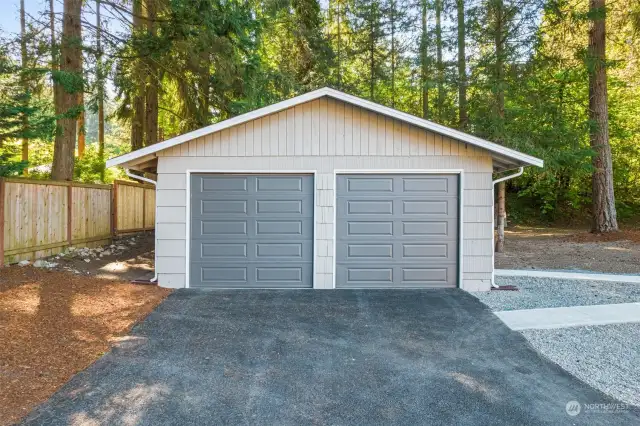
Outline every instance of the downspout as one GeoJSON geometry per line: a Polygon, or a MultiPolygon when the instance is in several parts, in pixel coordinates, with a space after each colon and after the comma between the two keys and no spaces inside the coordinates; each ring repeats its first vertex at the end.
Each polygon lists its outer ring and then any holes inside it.
{"type": "MultiPolygon", "coordinates": [[[[499,288],[499,286],[495,284],[495,204],[495,200],[494,202],[493,206],[492,219],[492,262],[494,267],[492,269],[491,286],[494,288],[499,288]]],[[[495,198],[495,185],[498,183],[518,177],[522,175],[525,167],[520,167],[517,173],[500,178],[493,181],[493,195],[494,193],[493,201],[495,198]]]]}
{"type": "MultiPolygon", "coordinates": [[[[158,274],[156,269],[157,261],[157,201],[155,204],[155,215],[154,215],[156,222],[154,226],[154,275],[150,282],[157,282],[158,278],[158,274]]],[[[148,178],[141,176],[136,175],[130,172],[129,169],[125,169],[125,174],[129,177],[133,179],[142,181],[153,185],[157,188],[157,182],[148,178]]]]}

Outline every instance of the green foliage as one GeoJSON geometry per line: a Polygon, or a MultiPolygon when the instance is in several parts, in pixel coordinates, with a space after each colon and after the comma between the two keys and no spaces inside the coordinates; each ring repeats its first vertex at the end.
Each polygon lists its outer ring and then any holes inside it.
{"type": "Polygon", "coordinates": [[[18,148],[15,146],[11,146],[3,145],[0,149],[0,176],[4,177],[15,176],[22,174],[24,170],[27,166],[28,162],[17,160],[15,159],[18,153],[18,148]]]}
{"type": "MultiPolygon", "coordinates": [[[[223,0],[152,0],[158,9],[155,34],[142,27],[129,34],[118,33],[105,22],[103,64],[98,74],[93,46],[93,26],[83,23],[84,76],[48,70],[46,28],[34,20],[29,27],[29,66],[20,69],[8,51],[0,51],[0,139],[7,141],[0,155],[8,173],[20,173],[19,138],[30,138],[30,175],[46,177],[51,159],[54,125],[49,77],[62,84],[68,93],[85,92],[87,150],[84,158],[77,162],[75,178],[89,182],[99,182],[103,164],[97,153],[96,100],[99,88],[97,74],[107,81],[107,95],[115,91],[115,100],[107,99],[106,159],[130,151],[130,128],[134,99],[144,91],[150,71],[156,72],[159,83],[159,124],[165,139],[327,85],[415,115],[422,115],[423,87],[427,89],[430,118],[450,127],[458,126],[457,14],[454,0],[442,1],[442,44],[436,46],[435,1],[363,0],[276,0],[232,2],[223,0]],[[428,10],[425,38],[422,33],[421,10],[423,3],[428,10]],[[422,80],[421,57],[425,56],[427,76],[422,80]],[[441,69],[437,68],[437,50],[444,52],[441,69]],[[30,126],[21,125],[26,115],[30,126]]],[[[605,11],[589,12],[588,0],[482,0],[465,3],[468,124],[465,131],[545,159],[545,169],[528,168],[522,177],[508,184],[509,213],[513,218],[571,222],[588,216],[591,203],[592,150],[589,145],[588,92],[588,69],[594,65],[586,53],[588,25],[605,11]],[[500,53],[495,48],[496,39],[504,42],[500,53]]],[[[607,58],[610,128],[616,198],[620,218],[638,215],[640,196],[640,6],[634,0],[607,2],[607,58]]],[[[131,27],[131,2],[118,2],[117,12],[108,14],[124,28],[131,27]]],[[[105,179],[109,180],[122,171],[109,170],[105,179]]],[[[64,116],[75,117],[81,109],[68,110],[64,116]]],[[[116,6],[103,2],[104,9],[116,6]]]]}

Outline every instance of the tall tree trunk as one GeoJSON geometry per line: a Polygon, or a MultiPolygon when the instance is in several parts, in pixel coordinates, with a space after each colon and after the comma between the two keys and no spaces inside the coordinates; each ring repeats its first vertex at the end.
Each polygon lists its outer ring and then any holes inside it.
{"type": "MultiPolygon", "coordinates": [[[[21,0],[20,5],[21,43],[21,64],[22,68],[21,81],[22,89],[25,95],[29,92],[29,85],[26,76],[26,72],[28,57],[27,49],[26,30],[25,7],[24,0],[21,0]]],[[[23,112],[21,117],[23,138],[22,139],[22,153],[21,157],[22,161],[28,162],[29,158],[29,140],[26,135],[29,126],[29,122],[27,113],[23,112]]],[[[28,99],[26,96],[23,107],[28,107],[28,99]]],[[[26,177],[28,174],[28,169],[26,166],[23,173],[26,177]]]]}
{"type": "Polygon", "coordinates": [[[435,0],[436,26],[435,30],[436,42],[437,80],[437,116],[439,121],[442,121],[444,104],[444,72],[443,55],[442,53],[443,47],[441,19],[442,9],[442,0],[435,0]]]}
{"type": "Polygon", "coordinates": [[[608,122],[608,103],[606,65],[606,9],[605,0],[590,0],[590,13],[592,21],[589,33],[589,42],[587,59],[589,72],[589,108],[590,130],[590,144],[595,153],[592,159],[593,168],[592,183],[593,222],[592,227],[592,232],[610,232],[618,230],[613,181],[613,172],[611,148],[609,141],[608,122]]]}
{"type": "Polygon", "coordinates": [[[503,137],[503,128],[505,112],[504,107],[505,103],[504,92],[504,74],[505,52],[504,45],[505,41],[504,5],[503,0],[495,0],[495,23],[494,44],[496,60],[495,65],[495,91],[496,97],[495,102],[496,108],[496,112],[500,125],[498,130],[500,141],[503,137]]]}
{"type": "MultiPolygon", "coordinates": [[[[146,95],[145,84],[145,76],[142,67],[142,59],[135,59],[134,82],[135,87],[132,99],[132,112],[131,139],[132,151],[138,150],[144,146],[144,131],[145,109],[145,99],[146,95]]],[[[139,36],[144,26],[142,0],[133,0],[133,25],[132,30],[134,37],[139,36]]]]}
{"type": "MultiPolygon", "coordinates": [[[[81,159],[84,157],[86,143],[85,130],[85,119],[84,96],[84,91],[81,91],[78,95],[78,105],[82,108],[79,114],[77,122],[77,150],[78,158],[81,159]]],[[[81,68],[83,59],[81,55],[81,68]]]]}
{"type": "Polygon", "coordinates": [[[390,4],[391,9],[390,10],[391,36],[391,107],[395,109],[395,85],[396,63],[396,36],[395,32],[396,18],[396,6],[395,1],[392,0],[390,4]]]}
{"type": "Polygon", "coordinates": [[[96,48],[97,54],[96,58],[97,80],[98,125],[98,154],[100,161],[101,182],[104,182],[105,178],[105,162],[104,158],[105,140],[104,141],[105,131],[104,104],[104,83],[102,57],[103,55],[101,45],[102,30],[101,21],[101,0],[96,0],[96,48]]]}
{"type": "MultiPolygon", "coordinates": [[[[81,10],[82,0],[65,0],[63,10],[63,28],[60,55],[60,70],[68,74],[78,81],[82,82],[81,56],[82,52],[81,43],[81,10]]],[[[56,180],[73,180],[75,142],[76,136],[76,117],[71,116],[57,119],[57,130],[55,139],[52,169],[52,178],[56,180]]],[[[56,82],[54,90],[59,90],[59,94],[55,108],[56,115],[69,114],[70,111],[77,111],[78,105],[78,92],[62,86],[56,82]]],[[[81,87],[74,90],[83,90],[81,87]]]]}
{"type": "MultiPolygon", "coordinates": [[[[50,0],[49,5],[49,17],[50,33],[51,55],[51,70],[57,70],[59,65],[57,56],[57,50],[55,32],[55,19],[54,4],[54,0],[50,0]]],[[[55,99],[56,93],[57,92],[53,91],[54,99],[54,105],[56,104],[55,99]]]]}
{"type": "Polygon", "coordinates": [[[421,0],[421,14],[422,21],[420,49],[421,67],[421,77],[422,99],[422,114],[423,118],[428,119],[429,117],[429,72],[428,47],[427,9],[428,10],[427,0],[421,0]]]}
{"type": "MultiPolygon", "coordinates": [[[[148,75],[146,95],[146,124],[145,128],[146,136],[145,141],[147,146],[155,144],[158,140],[158,91],[159,81],[157,65],[151,54],[149,55],[148,68],[148,75]]],[[[155,37],[157,33],[156,25],[157,13],[157,7],[156,0],[146,0],[147,16],[147,31],[150,37],[155,37]]]]}
{"type": "Polygon", "coordinates": [[[342,50],[341,29],[341,15],[342,11],[341,4],[341,0],[337,0],[337,57],[338,79],[338,89],[342,89],[342,50]]]}
{"type": "Polygon", "coordinates": [[[458,91],[459,99],[458,103],[459,109],[459,128],[462,130],[466,129],[468,123],[467,100],[467,86],[466,63],[465,43],[466,37],[464,0],[457,0],[457,4],[458,48],[458,91]]]}
{"type": "MultiPolygon", "coordinates": [[[[496,134],[496,141],[502,144],[504,135],[505,102],[504,89],[504,58],[505,52],[504,45],[505,41],[504,5],[503,0],[494,0],[494,46],[496,58],[494,74],[495,96],[495,111],[499,124],[496,134]]],[[[504,251],[504,247],[505,237],[504,232],[506,224],[506,183],[501,181],[498,185],[498,207],[497,230],[497,238],[495,247],[495,251],[500,253],[504,251]]]]}
{"type": "MultiPolygon", "coordinates": [[[[375,37],[376,37],[375,30],[374,16],[372,12],[370,19],[370,29],[369,52],[370,70],[369,93],[369,97],[371,101],[375,101],[375,46],[376,48],[375,37]]],[[[373,13],[374,5],[372,4],[371,8],[373,13]]]]}

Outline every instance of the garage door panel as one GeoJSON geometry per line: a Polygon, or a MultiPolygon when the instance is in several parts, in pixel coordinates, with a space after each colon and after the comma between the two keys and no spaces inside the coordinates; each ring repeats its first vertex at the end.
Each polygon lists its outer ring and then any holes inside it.
{"type": "Polygon", "coordinates": [[[401,177],[402,186],[404,192],[412,195],[416,194],[425,195],[430,195],[457,196],[458,189],[457,186],[457,176],[446,176],[425,178],[420,176],[416,176],[414,177],[401,177]]]}
{"type": "Polygon", "coordinates": [[[307,218],[313,218],[313,198],[296,196],[276,196],[272,197],[254,196],[247,194],[242,196],[234,195],[217,194],[209,199],[203,199],[196,197],[192,197],[192,219],[196,220],[217,219],[237,219],[241,217],[280,218],[284,217],[307,218]]]}
{"type": "Polygon", "coordinates": [[[340,175],[337,184],[337,191],[340,193],[348,193],[353,197],[386,194],[402,194],[406,197],[436,198],[449,197],[457,198],[459,190],[458,185],[458,175],[428,175],[413,174],[409,175],[396,175],[392,176],[374,175],[340,175]]]}
{"type": "Polygon", "coordinates": [[[439,241],[435,242],[419,241],[370,242],[364,241],[338,241],[336,248],[337,259],[341,259],[347,262],[356,261],[360,263],[372,262],[377,263],[387,261],[397,263],[411,264],[418,262],[421,264],[438,264],[442,262],[455,262],[458,255],[457,245],[456,241],[439,241]]]}
{"type": "Polygon", "coordinates": [[[350,288],[450,288],[452,279],[454,282],[457,275],[457,269],[455,265],[449,265],[421,267],[411,267],[400,265],[377,266],[371,265],[370,266],[362,265],[358,267],[350,267],[340,264],[336,266],[336,281],[339,287],[350,288]]]}
{"type": "Polygon", "coordinates": [[[298,236],[304,238],[313,233],[313,219],[289,219],[285,217],[281,219],[266,219],[220,220],[216,219],[212,220],[193,220],[192,227],[192,240],[199,240],[215,238],[238,239],[255,238],[253,239],[272,238],[281,235],[283,239],[298,236]]]}
{"type": "Polygon", "coordinates": [[[252,240],[246,239],[242,240],[225,240],[221,242],[209,240],[201,240],[192,243],[191,260],[197,262],[210,263],[215,265],[221,263],[225,264],[255,262],[271,262],[286,263],[309,262],[313,255],[313,241],[277,241],[272,239],[252,240]]]}
{"type": "Polygon", "coordinates": [[[415,175],[337,175],[336,272],[336,286],[344,287],[454,287],[457,281],[459,209],[458,186],[458,175],[415,175]]]}
{"type": "Polygon", "coordinates": [[[458,237],[458,219],[407,220],[397,219],[383,220],[379,217],[363,219],[351,220],[345,218],[338,215],[339,221],[338,225],[341,231],[337,235],[338,241],[345,239],[351,239],[374,240],[387,239],[390,237],[399,238],[431,240],[447,240],[456,241],[458,237]]]}
{"type": "Polygon", "coordinates": [[[312,287],[313,235],[313,178],[309,176],[251,175],[239,176],[194,174],[192,178],[191,213],[190,285],[194,287],[239,288],[244,287],[312,287]]]}
{"type": "Polygon", "coordinates": [[[308,287],[313,279],[313,269],[311,263],[274,266],[270,263],[229,265],[212,266],[207,263],[192,262],[190,270],[190,287],[195,288],[299,288],[308,287]]]}
{"type": "Polygon", "coordinates": [[[197,239],[228,236],[233,236],[245,238],[248,236],[248,220],[201,220],[192,222],[192,239],[197,239]]]}
{"type": "Polygon", "coordinates": [[[337,203],[337,213],[339,217],[344,217],[350,220],[367,220],[374,216],[378,218],[396,218],[403,217],[409,219],[419,219],[423,218],[427,220],[438,219],[454,219],[458,218],[458,198],[452,197],[438,199],[432,198],[428,199],[424,198],[410,198],[403,195],[394,195],[394,199],[383,199],[378,195],[374,195],[344,198],[338,198],[337,203]]]}
{"type": "Polygon", "coordinates": [[[197,184],[194,188],[196,188],[196,193],[201,192],[205,193],[210,192],[224,192],[226,191],[236,193],[245,193],[249,190],[248,181],[248,177],[244,176],[226,176],[212,175],[210,176],[201,176],[196,180],[197,184]]]}

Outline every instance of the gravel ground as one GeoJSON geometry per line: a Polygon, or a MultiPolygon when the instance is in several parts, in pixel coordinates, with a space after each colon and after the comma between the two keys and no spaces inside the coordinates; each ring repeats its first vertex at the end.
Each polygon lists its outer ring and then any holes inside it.
{"type": "Polygon", "coordinates": [[[640,335],[640,323],[577,327],[546,330],[527,330],[522,332],[526,339],[539,351],[564,369],[593,387],[628,404],[640,406],[640,345],[638,339],[640,335]]]}
{"type": "Polygon", "coordinates": [[[501,285],[516,285],[520,291],[497,291],[474,293],[481,301],[495,311],[558,307],[577,306],[640,302],[640,284],[634,284],[602,281],[570,280],[546,278],[518,277],[496,277],[496,284],[501,285]]]}

